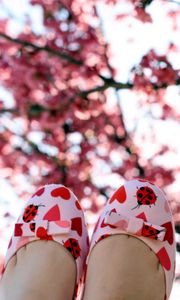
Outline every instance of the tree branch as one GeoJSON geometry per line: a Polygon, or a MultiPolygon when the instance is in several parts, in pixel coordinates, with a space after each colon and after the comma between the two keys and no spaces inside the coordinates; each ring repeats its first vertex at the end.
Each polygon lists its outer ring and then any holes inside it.
{"type": "MultiPolygon", "coordinates": [[[[66,185],[67,174],[66,169],[67,168],[65,164],[62,162],[61,161],[57,156],[53,155],[48,155],[48,153],[44,152],[39,148],[38,144],[35,143],[28,139],[25,135],[22,135],[19,137],[23,138],[24,142],[26,142],[31,148],[35,152],[40,155],[45,157],[49,159],[58,169],[62,176],[61,180],[62,184],[66,185]]],[[[22,147],[17,147],[19,148],[15,150],[19,150],[26,155],[28,155],[23,149],[22,147]]]]}
{"type": "MultiPolygon", "coordinates": [[[[126,83],[118,82],[116,81],[112,78],[106,78],[102,76],[98,76],[104,81],[104,84],[100,86],[95,87],[91,89],[79,92],[74,95],[74,98],[70,98],[69,101],[70,103],[73,102],[76,97],[79,97],[87,100],[87,96],[93,93],[98,92],[102,92],[108,89],[109,88],[114,88],[116,91],[124,89],[131,89],[136,86],[135,85],[128,82],[126,83]]],[[[61,111],[62,107],[56,108],[52,108],[46,107],[36,103],[31,103],[33,104],[29,105],[27,113],[29,117],[38,117],[42,112],[46,111],[50,113],[61,111]]],[[[17,106],[13,108],[4,108],[0,109],[0,114],[6,113],[10,113],[19,114],[20,112],[17,106]]],[[[153,84],[153,88],[154,90],[158,90],[162,88],[167,88],[169,84],[163,83],[161,85],[153,84]]],[[[174,83],[177,85],[180,85],[180,79],[176,79],[178,80],[174,83]]]]}
{"type": "MultiPolygon", "coordinates": [[[[26,135],[22,134],[18,134],[19,137],[22,138],[24,143],[26,142],[33,151],[38,154],[47,158],[54,163],[57,168],[59,168],[60,171],[62,175],[63,184],[65,184],[66,178],[66,167],[57,156],[53,155],[49,155],[48,153],[44,152],[40,149],[38,144],[35,143],[28,139],[26,135]]],[[[13,150],[20,151],[25,155],[28,156],[29,154],[28,152],[24,150],[22,146],[18,146],[13,148],[15,149],[13,150]]],[[[7,131],[8,131],[12,134],[16,134],[10,130],[7,126],[3,124],[3,128],[7,131]]]]}
{"type": "Polygon", "coordinates": [[[48,53],[61,58],[62,59],[68,61],[68,62],[79,66],[83,65],[83,62],[80,60],[78,60],[65,53],[62,53],[56,50],[51,48],[48,46],[41,47],[32,43],[28,41],[22,40],[18,38],[13,38],[1,32],[0,33],[0,37],[5,39],[9,41],[14,43],[19,44],[25,47],[29,47],[37,51],[43,51],[48,52],[48,53]]]}
{"type": "Polygon", "coordinates": [[[19,112],[18,108],[3,108],[1,109],[0,110],[0,114],[7,113],[18,113],[19,112]]]}
{"type": "Polygon", "coordinates": [[[139,6],[143,8],[144,9],[149,5],[151,4],[153,0],[143,0],[139,1],[139,6]]]}
{"type": "MultiPolygon", "coordinates": [[[[122,89],[129,89],[133,87],[133,85],[129,83],[125,83],[117,82],[112,79],[107,78],[100,76],[104,81],[104,85],[100,86],[84,91],[79,92],[74,95],[74,98],[69,99],[69,102],[71,102],[77,97],[79,97],[83,99],[87,99],[87,96],[95,92],[101,92],[106,90],[111,87],[113,87],[117,90],[122,89]]],[[[28,106],[29,110],[27,112],[28,116],[33,117],[38,117],[42,112],[47,111],[50,113],[61,111],[61,107],[52,109],[41,105],[36,103],[32,104],[28,106]]],[[[0,114],[6,113],[10,113],[19,114],[20,112],[18,107],[13,107],[15,108],[1,108],[0,110],[0,114]]]]}
{"type": "Polygon", "coordinates": [[[125,89],[129,89],[133,87],[133,84],[127,82],[127,83],[116,82],[113,78],[106,78],[102,76],[98,76],[104,81],[104,85],[100,86],[98,86],[94,88],[84,91],[78,93],[77,96],[82,97],[80,98],[85,98],[90,94],[94,93],[95,92],[101,92],[106,90],[111,87],[117,89],[115,90],[125,89]]]}

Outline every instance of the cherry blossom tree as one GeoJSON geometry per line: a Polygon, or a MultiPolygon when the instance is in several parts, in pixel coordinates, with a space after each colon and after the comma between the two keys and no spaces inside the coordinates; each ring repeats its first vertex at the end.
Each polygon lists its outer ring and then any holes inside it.
{"type": "MultiPolygon", "coordinates": [[[[81,201],[89,199],[88,209],[91,215],[98,213],[106,199],[112,194],[113,187],[111,180],[106,178],[118,178],[120,183],[131,178],[146,178],[164,188],[171,204],[176,224],[176,230],[180,233],[180,226],[178,222],[180,210],[178,195],[170,190],[171,186],[178,178],[180,164],[166,167],[155,160],[177,150],[172,147],[161,143],[157,138],[155,128],[151,127],[151,135],[136,138],[136,130],[139,120],[134,120],[134,130],[128,130],[127,121],[121,105],[121,91],[128,91],[138,99],[139,110],[148,106],[148,113],[154,118],[167,122],[172,120],[179,121],[180,113],[173,104],[166,101],[169,88],[180,86],[180,71],[171,60],[171,54],[180,52],[178,46],[170,40],[166,53],[160,54],[153,48],[143,55],[141,59],[129,72],[129,79],[125,82],[118,81],[117,68],[111,62],[112,55],[110,46],[103,35],[100,17],[97,8],[97,0],[82,1],[78,0],[30,0],[31,6],[41,6],[43,16],[44,34],[38,34],[32,30],[31,23],[27,16],[26,22],[20,34],[10,34],[8,28],[11,16],[0,21],[0,84],[13,95],[13,104],[10,108],[4,100],[0,98],[0,158],[1,176],[11,184],[19,198],[24,198],[39,186],[52,182],[61,183],[71,188],[81,201]],[[143,158],[142,152],[143,144],[147,143],[147,138],[149,144],[156,144],[156,151],[147,159],[143,158]],[[154,107],[160,111],[159,116],[154,116],[154,107]],[[38,142],[33,136],[38,135],[38,142]],[[113,158],[118,156],[118,162],[113,158]],[[111,105],[111,96],[113,100],[111,105]]],[[[117,13],[116,18],[117,22],[126,22],[130,19],[138,20],[142,26],[146,23],[151,24],[152,18],[147,8],[152,5],[152,1],[140,1],[130,0],[126,1],[130,10],[126,13],[117,13]]],[[[168,6],[172,1],[161,1],[162,9],[167,8],[167,19],[169,23],[169,29],[176,33],[180,28],[178,19],[180,15],[179,5],[168,6]]],[[[115,6],[125,1],[106,0],[106,5],[115,6]]],[[[5,218],[10,217],[7,211],[5,218]]]]}

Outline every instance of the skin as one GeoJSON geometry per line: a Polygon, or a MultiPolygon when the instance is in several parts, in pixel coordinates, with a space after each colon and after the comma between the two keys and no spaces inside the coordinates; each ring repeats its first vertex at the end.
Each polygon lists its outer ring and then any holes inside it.
{"type": "Polygon", "coordinates": [[[11,259],[8,264],[1,281],[0,294],[0,300],[37,300],[41,299],[46,300],[72,300],[75,288],[76,274],[76,265],[74,259],[68,251],[64,247],[57,243],[52,241],[46,241],[43,240],[30,243],[20,249],[11,259]]]}
{"type": "MultiPolygon", "coordinates": [[[[137,238],[126,235],[114,235],[103,240],[96,245],[92,251],[89,259],[84,294],[81,299],[85,300],[164,300],[165,288],[165,281],[164,272],[154,252],[145,244],[137,238]]],[[[74,260],[70,253],[62,246],[54,242],[41,240],[28,244],[20,249],[17,253],[9,262],[1,282],[0,295],[0,300],[37,300],[41,299],[46,300],[72,300],[75,288],[76,274],[76,265],[74,260]]]]}
{"type": "Polygon", "coordinates": [[[134,237],[126,235],[114,235],[99,242],[93,249],[89,258],[87,274],[83,300],[152,300],[164,300],[165,290],[165,278],[163,269],[154,253],[145,243],[134,237]]]}

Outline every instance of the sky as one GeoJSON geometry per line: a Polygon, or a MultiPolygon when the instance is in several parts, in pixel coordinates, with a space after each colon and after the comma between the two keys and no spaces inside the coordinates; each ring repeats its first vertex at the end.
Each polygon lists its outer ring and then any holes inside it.
{"type": "MultiPolygon", "coordinates": [[[[127,82],[129,71],[133,65],[138,63],[144,53],[147,53],[149,49],[154,48],[160,54],[165,53],[170,40],[175,42],[180,50],[180,45],[179,32],[173,33],[170,29],[170,25],[166,16],[166,9],[168,10],[170,6],[177,10],[177,4],[169,3],[166,8],[161,8],[161,1],[155,1],[150,5],[148,9],[153,19],[153,24],[143,24],[136,20],[132,21],[134,26],[127,32],[127,24],[123,22],[118,22],[114,19],[117,12],[122,13],[126,12],[129,8],[127,4],[116,5],[116,8],[110,8],[101,1],[98,7],[98,12],[101,17],[101,26],[105,37],[111,46],[112,55],[111,64],[116,66],[118,70],[116,79],[123,82],[127,82]],[[132,40],[132,36],[137,46],[132,48],[126,40],[132,40]]],[[[180,127],[178,122],[174,120],[165,123],[151,118],[148,114],[148,107],[143,107],[140,111],[138,100],[134,94],[129,91],[125,90],[120,92],[120,103],[122,107],[126,122],[127,128],[130,132],[134,130],[134,120],[138,117],[140,121],[136,132],[136,140],[140,140],[142,133],[151,134],[151,126],[155,126],[158,139],[164,144],[168,143],[173,146],[176,151],[169,154],[171,156],[162,159],[161,164],[180,166],[180,146],[179,139],[174,139],[174,136],[180,136],[180,127]]],[[[42,12],[40,6],[35,6],[31,7],[28,0],[22,0],[21,5],[17,5],[17,2],[13,0],[5,0],[0,2],[0,18],[5,18],[7,14],[11,15],[11,21],[9,25],[9,34],[13,35],[21,31],[24,25],[25,19],[24,15],[29,14],[31,21],[33,30],[37,33],[42,34],[44,30],[42,23],[42,12]]],[[[0,178],[0,191],[1,198],[0,200],[1,214],[5,211],[13,212],[14,218],[18,216],[23,204],[17,198],[12,189],[8,186],[6,182],[0,178]]],[[[179,88],[173,86],[168,88],[166,99],[167,103],[176,107],[176,110],[180,112],[179,88]]],[[[7,227],[7,224],[3,223],[0,217],[0,228],[6,228],[3,232],[3,238],[2,242],[1,253],[5,253],[8,241],[11,234],[12,228],[7,227]]],[[[147,160],[156,150],[156,146],[147,142],[142,147],[143,155],[147,160]]],[[[10,108],[13,104],[13,96],[0,85],[0,97],[4,99],[10,108]]],[[[180,64],[179,53],[174,53],[170,58],[171,62],[175,67],[180,69],[180,64]]],[[[175,284],[170,300],[175,300],[180,299],[180,288],[175,284]]],[[[179,191],[178,178],[180,181],[180,174],[173,186],[174,191],[179,191]]],[[[162,113],[158,111],[158,107],[154,106],[154,113],[157,117],[162,113]]],[[[116,101],[112,92],[110,98],[111,104],[116,101]]],[[[178,255],[178,263],[180,266],[180,256],[178,255]]]]}

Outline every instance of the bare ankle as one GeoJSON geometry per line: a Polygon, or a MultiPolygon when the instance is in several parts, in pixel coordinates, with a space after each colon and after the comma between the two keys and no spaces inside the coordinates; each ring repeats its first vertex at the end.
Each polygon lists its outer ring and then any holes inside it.
{"type": "Polygon", "coordinates": [[[67,295],[66,299],[71,300],[73,296],[76,277],[76,266],[73,258],[69,252],[62,246],[55,242],[49,241],[38,241],[28,244],[25,249],[21,248],[13,258],[9,262],[2,281],[2,292],[4,299],[2,300],[38,300],[40,299],[47,300],[51,299],[56,300],[64,300],[64,295],[67,295]],[[12,260],[17,259],[17,263],[12,264],[12,260]],[[62,271],[66,269],[66,272],[62,271]]]}
{"type": "Polygon", "coordinates": [[[164,300],[165,290],[165,283],[164,272],[155,254],[148,246],[138,239],[133,237],[129,237],[126,235],[115,235],[105,239],[97,244],[92,251],[89,261],[85,287],[84,300],[109,300],[132,300],[164,300]],[[93,294],[97,296],[94,299],[93,294]]]}

